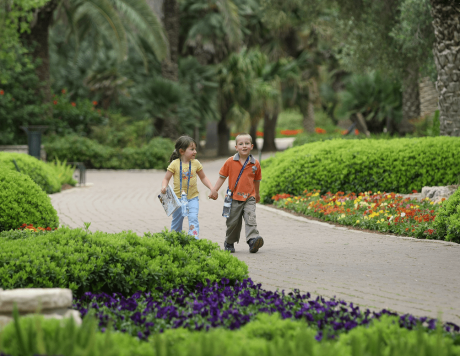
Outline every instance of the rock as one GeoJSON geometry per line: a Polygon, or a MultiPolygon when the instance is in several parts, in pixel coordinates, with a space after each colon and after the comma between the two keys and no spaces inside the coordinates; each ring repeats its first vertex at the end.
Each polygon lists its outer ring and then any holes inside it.
{"type": "Polygon", "coordinates": [[[30,316],[36,313],[40,313],[45,318],[61,319],[68,318],[73,318],[77,325],[81,325],[82,321],[78,310],[69,309],[72,305],[72,291],[68,289],[51,288],[47,289],[26,289],[17,289],[4,291],[0,288],[0,327],[1,327],[13,321],[12,314],[15,304],[17,305],[18,311],[21,316],[30,316]]]}
{"type": "Polygon", "coordinates": [[[68,289],[51,288],[47,289],[33,288],[27,288],[23,289],[19,289],[0,291],[0,314],[11,315],[15,302],[17,305],[19,313],[34,313],[38,311],[46,312],[47,310],[62,309],[66,309],[72,306],[72,291],[68,289]]]}
{"type": "Polygon", "coordinates": [[[429,199],[434,201],[438,201],[443,198],[447,198],[451,196],[458,188],[458,185],[453,185],[449,186],[442,186],[428,187],[424,187],[422,188],[421,197],[422,199],[429,198],[429,199]]]}

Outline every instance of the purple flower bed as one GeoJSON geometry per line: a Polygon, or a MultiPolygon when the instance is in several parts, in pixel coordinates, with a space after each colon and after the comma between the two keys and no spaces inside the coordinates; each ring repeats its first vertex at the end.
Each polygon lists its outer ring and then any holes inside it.
{"type": "MultiPolygon", "coordinates": [[[[398,315],[385,309],[379,312],[361,311],[359,307],[340,300],[320,298],[311,299],[309,293],[301,295],[297,290],[288,294],[268,291],[261,288],[261,284],[255,284],[250,278],[231,286],[226,278],[219,283],[198,284],[194,292],[188,293],[182,287],[164,292],[159,289],[152,293],[136,293],[129,297],[125,297],[120,294],[109,295],[104,293],[94,294],[89,292],[74,301],[74,308],[80,311],[82,317],[93,311],[99,319],[99,327],[102,332],[110,325],[117,330],[145,339],[153,333],[161,332],[166,329],[185,328],[192,330],[206,330],[217,327],[236,329],[252,320],[257,313],[280,313],[283,319],[287,318],[307,321],[311,327],[318,330],[317,337],[318,342],[324,337],[333,338],[360,325],[368,325],[372,319],[385,315],[398,315]]],[[[419,318],[407,314],[399,316],[399,325],[407,329],[421,328],[428,332],[436,328],[436,319],[419,318]]],[[[443,327],[445,332],[460,340],[459,334],[460,328],[452,323],[445,323],[443,327]]]]}

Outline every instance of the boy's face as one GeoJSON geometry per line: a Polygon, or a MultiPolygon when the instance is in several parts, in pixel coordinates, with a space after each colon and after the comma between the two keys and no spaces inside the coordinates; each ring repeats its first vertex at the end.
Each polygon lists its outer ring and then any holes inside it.
{"type": "Polygon", "coordinates": [[[236,150],[240,156],[247,157],[250,153],[253,148],[253,145],[249,136],[242,136],[237,139],[236,146],[235,145],[236,150]]]}

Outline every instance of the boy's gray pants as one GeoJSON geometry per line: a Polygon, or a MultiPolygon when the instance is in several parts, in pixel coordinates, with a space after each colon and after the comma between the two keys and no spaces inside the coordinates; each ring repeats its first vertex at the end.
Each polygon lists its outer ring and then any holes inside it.
{"type": "Polygon", "coordinates": [[[242,218],[244,218],[245,224],[246,241],[248,241],[252,238],[259,236],[259,232],[257,228],[256,217],[256,201],[254,197],[251,197],[245,201],[232,200],[230,215],[226,220],[227,229],[226,234],[226,243],[232,244],[240,241],[240,234],[242,226],[242,218]]]}

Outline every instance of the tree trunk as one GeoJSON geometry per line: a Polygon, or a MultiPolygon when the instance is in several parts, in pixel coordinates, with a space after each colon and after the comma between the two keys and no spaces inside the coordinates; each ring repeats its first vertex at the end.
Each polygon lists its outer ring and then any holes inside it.
{"type": "Polygon", "coordinates": [[[308,101],[304,110],[301,110],[303,115],[303,123],[304,131],[308,133],[315,133],[315,121],[314,106],[312,102],[308,101]]]}
{"type": "Polygon", "coordinates": [[[278,113],[276,112],[271,115],[266,113],[264,115],[264,138],[262,150],[264,152],[270,152],[275,151],[277,150],[275,142],[276,129],[276,125],[278,117],[278,113]]]}
{"type": "Polygon", "coordinates": [[[454,0],[431,0],[432,9],[433,25],[436,38],[433,49],[434,57],[438,75],[436,85],[439,96],[440,116],[440,134],[450,136],[460,136],[460,34],[460,13],[458,3],[454,0]]]}
{"type": "Polygon", "coordinates": [[[409,120],[416,119],[420,117],[420,105],[419,82],[419,70],[418,66],[412,63],[407,66],[403,80],[402,87],[403,92],[402,95],[402,107],[403,115],[401,123],[397,123],[398,132],[403,135],[414,132],[414,125],[409,122],[409,120]]]}
{"type": "Polygon", "coordinates": [[[30,33],[23,33],[21,37],[26,47],[32,50],[31,54],[35,63],[39,62],[36,71],[37,75],[41,84],[40,90],[45,103],[51,102],[50,73],[49,62],[49,28],[53,19],[53,13],[58,4],[58,0],[52,0],[42,7],[38,9],[34,15],[34,20],[31,25],[30,33]]]}
{"type": "Polygon", "coordinates": [[[217,152],[218,156],[229,156],[229,152],[228,143],[230,136],[230,131],[227,125],[226,118],[226,113],[221,113],[221,118],[218,124],[218,148],[217,152]]]}
{"type": "MultiPolygon", "coordinates": [[[[166,79],[177,82],[178,80],[178,54],[179,50],[178,46],[179,42],[179,33],[180,29],[179,14],[179,5],[177,0],[168,0],[163,2],[164,26],[169,45],[169,55],[162,63],[162,76],[166,79]]],[[[171,138],[172,139],[176,139],[178,135],[178,120],[175,115],[164,120],[162,136],[171,138]]]]}
{"type": "Polygon", "coordinates": [[[249,134],[250,134],[253,140],[254,149],[258,149],[257,142],[257,123],[255,124],[251,124],[250,131],[249,129],[249,134]]]}

